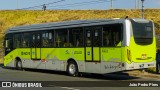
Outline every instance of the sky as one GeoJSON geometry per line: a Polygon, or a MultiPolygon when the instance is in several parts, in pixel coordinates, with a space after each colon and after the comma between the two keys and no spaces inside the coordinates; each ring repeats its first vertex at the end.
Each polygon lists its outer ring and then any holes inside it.
{"type": "MultiPolygon", "coordinates": [[[[47,4],[46,5],[48,10],[49,9],[53,10],[56,9],[63,9],[80,10],[86,10],[90,9],[90,10],[94,9],[99,10],[104,10],[111,9],[111,0],[0,0],[0,10],[8,10],[23,9],[27,9],[25,8],[32,7],[28,9],[35,10],[41,10],[42,8],[43,7],[39,5],[47,4]],[[34,7],[34,6],[38,6],[39,7],[34,7]],[[50,5],[47,5],[48,4],[50,5]],[[33,7],[35,8],[32,8],[33,7]]],[[[135,9],[135,1],[137,0],[113,0],[112,3],[112,9],[135,9]]],[[[144,3],[144,8],[156,8],[160,9],[160,0],[145,0],[144,3]]],[[[141,0],[139,0],[139,7],[141,10],[142,4],[141,0]]]]}

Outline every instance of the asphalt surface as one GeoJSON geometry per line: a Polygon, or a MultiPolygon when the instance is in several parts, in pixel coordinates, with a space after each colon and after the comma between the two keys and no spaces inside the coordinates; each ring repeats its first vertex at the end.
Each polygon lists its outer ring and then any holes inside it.
{"type": "MultiPolygon", "coordinates": [[[[130,76],[125,73],[125,74],[114,73],[114,74],[99,75],[95,74],[83,74],[82,76],[78,77],[73,77],[69,76],[64,72],[53,71],[45,70],[25,69],[27,70],[23,71],[16,70],[12,68],[4,68],[3,65],[0,65],[0,81],[10,82],[22,82],[23,84],[23,81],[26,82],[28,81],[29,83],[36,82],[42,82],[46,83],[46,86],[41,88],[21,88],[23,87],[16,88],[18,87],[7,88],[1,87],[0,90],[40,90],[104,90],[108,89],[115,90],[133,90],[137,89],[144,90],[154,90],[152,89],[156,90],[160,89],[160,85],[157,86],[159,87],[130,87],[128,86],[129,84],[134,82],[138,83],[138,82],[142,83],[146,82],[147,83],[153,82],[154,83],[158,83],[154,81],[160,81],[160,79],[156,78],[151,78],[153,77],[147,78],[149,77],[130,76]],[[107,84],[106,86],[104,85],[107,84]],[[145,82],[142,82],[143,81],[145,82]]],[[[159,82],[158,84],[160,84],[159,82]]],[[[2,82],[0,83],[1,84],[2,82]]]]}

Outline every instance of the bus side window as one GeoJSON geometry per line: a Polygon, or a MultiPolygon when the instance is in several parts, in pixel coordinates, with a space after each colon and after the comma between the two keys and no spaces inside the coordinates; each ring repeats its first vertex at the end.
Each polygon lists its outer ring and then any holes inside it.
{"type": "Polygon", "coordinates": [[[58,47],[60,47],[61,40],[59,36],[58,35],[57,33],[56,39],[55,43],[56,42],[55,46],[58,47]]]}
{"type": "Polygon", "coordinates": [[[48,33],[44,32],[42,35],[42,46],[44,47],[48,47],[48,33]]]}
{"type": "Polygon", "coordinates": [[[87,37],[86,41],[87,45],[86,43],[87,46],[91,46],[91,38],[89,37],[87,37]]]}
{"type": "Polygon", "coordinates": [[[53,47],[54,46],[53,41],[54,43],[53,35],[52,31],[45,31],[43,32],[42,33],[42,47],[53,47]]]}
{"type": "Polygon", "coordinates": [[[53,47],[54,45],[53,46],[54,41],[53,36],[53,32],[49,32],[48,43],[49,41],[49,47],[53,47]]]}
{"type": "Polygon", "coordinates": [[[72,28],[70,29],[69,30],[69,46],[72,47],[82,47],[83,45],[83,28],[72,28]]]}
{"type": "Polygon", "coordinates": [[[114,46],[120,46],[120,34],[117,30],[117,32],[113,32],[113,38],[114,46]]]}
{"type": "Polygon", "coordinates": [[[64,29],[65,30],[61,29],[63,30],[56,30],[55,33],[56,33],[55,36],[56,47],[68,47],[69,43],[68,45],[68,30],[64,29]]]}
{"type": "Polygon", "coordinates": [[[121,35],[122,37],[121,33],[122,29],[121,31],[122,28],[120,24],[115,24],[111,25],[107,25],[103,27],[103,46],[107,46],[112,47],[121,46],[121,35]]]}
{"type": "Polygon", "coordinates": [[[91,45],[91,31],[89,29],[86,34],[87,34],[86,37],[86,46],[90,47],[91,45]]]}
{"type": "Polygon", "coordinates": [[[114,45],[117,46],[121,46],[122,38],[123,34],[122,36],[122,28],[121,24],[116,24],[113,29],[113,37],[114,45]]]}
{"type": "Polygon", "coordinates": [[[27,47],[27,44],[25,40],[22,40],[22,47],[27,47]]]}
{"type": "Polygon", "coordinates": [[[23,47],[21,45],[21,37],[22,39],[21,34],[15,34],[14,37],[14,43],[13,41],[14,45],[14,49],[15,48],[23,47]]]}
{"type": "Polygon", "coordinates": [[[28,33],[23,33],[22,38],[22,47],[25,47],[23,48],[29,47],[29,40],[30,34],[28,33]]]}
{"type": "Polygon", "coordinates": [[[100,26],[95,26],[97,27],[93,27],[94,32],[93,30],[93,37],[92,35],[93,39],[93,45],[94,47],[98,47],[102,45],[100,44],[101,42],[100,38],[101,38],[100,34],[102,30],[102,27],[100,26]]]}
{"type": "Polygon", "coordinates": [[[5,40],[5,48],[9,48],[10,46],[9,47],[10,43],[10,40],[5,40]]]}
{"type": "Polygon", "coordinates": [[[5,42],[5,54],[7,54],[7,52],[10,52],[12,48],[11,47],[12,43],[11,45],[11,39],[6,39],[5,42]]]}
{"type": "Polygon", "coordinates": [[[103,32],[103,46],[111,46],[111,45],[113,41],[112,42],[112,38],[111,35],[112,37],[111,33],[112,35],[111,30],[104,29],[103,32]]]}
{"type": "Polygon", "coordinates": [[[104,35],[103,42],[105,46],[109,46],[110,40],[109,41],[109,36],[108,32],[104,32],[104,35]]]}

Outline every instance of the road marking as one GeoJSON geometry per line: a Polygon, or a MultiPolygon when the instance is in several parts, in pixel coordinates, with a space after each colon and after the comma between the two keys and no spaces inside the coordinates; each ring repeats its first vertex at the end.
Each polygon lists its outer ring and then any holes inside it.
{"type": "Polygon", "coordinates": [[[67,87],[63,87],[55,85],[48,85],[54,87],[59,87],[64,89],[73,90],[81,90],[79,89],[67,87]]]}
{"type": "Polygon", "coordinates": [[[81,90],[79,89],[73,88],[65,87],[60,87],[62,88],[72,90],[81,90]]]}

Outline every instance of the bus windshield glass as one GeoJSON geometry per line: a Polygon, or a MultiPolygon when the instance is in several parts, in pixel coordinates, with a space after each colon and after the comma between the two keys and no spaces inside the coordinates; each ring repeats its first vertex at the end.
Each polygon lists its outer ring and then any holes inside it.
{"type": "Polygon", "coordinates": [[[143,45],[147,45],[152,44],[153,38],[153,25],[151,21],[145,22],[137,22],[133,20],[131,20],[133,33],[134,39],[136,44],[143,45]]]}

